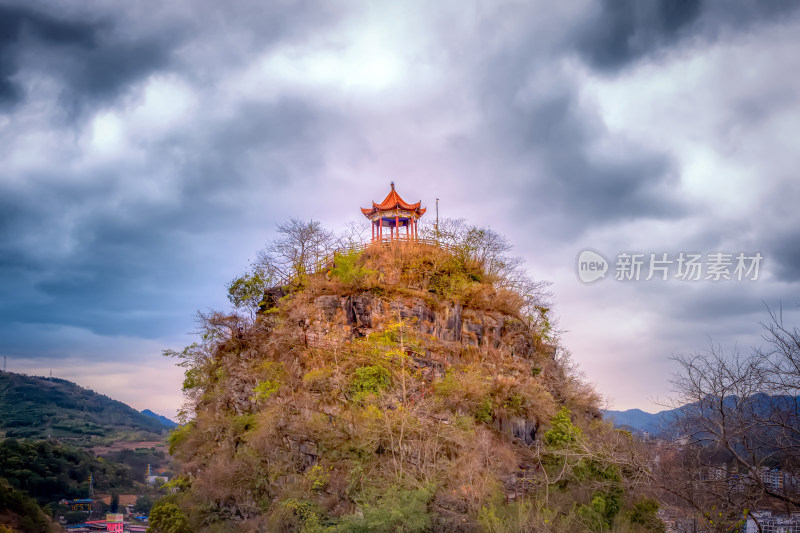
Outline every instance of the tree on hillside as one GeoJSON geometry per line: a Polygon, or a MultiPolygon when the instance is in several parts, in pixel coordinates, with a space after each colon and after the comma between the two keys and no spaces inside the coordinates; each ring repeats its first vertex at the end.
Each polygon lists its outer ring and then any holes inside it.
{"type": "Polygon", "coordinates": [[[323,228],[317,220],[303,221],[294,218],[277,226],[278,236],[267,244],[265,248],[258,252],[257,261],[242,275],[227,284],[228,298],[235,308],[247,310],[253,319],[263,302],[265,293],[271,287],[284,284],[302,284],[305,277],[326,257],[331,257],[338,243],[354,242],[357,238],[358,232],[353,228],[338,239],[333,233],[323,228]]]}
{"type": "Polygon", "coordinates": [[[462,218],[457,219],[445,218],[440,220],[438,229],[431,221],[420,224],[420,237],[443,243],[463,262],[474,261],[486,275],[494,286],[511,290],[521,295],[524,301],[523,313],[529,317],[537,329],[553,336],[556,328],[551,315],[552,299],[548,282],[534,280],[526,269],[522,258],[509,255],[512,248],[506,237],[489,228],[472,225],[462,218]]]}
{"type": "Polygon", "coordinates": [[[662,484],[675,501],[689,505],[702,515],[712,512],[719,527],[740,522],[746,509],[761,509],[777,505],[792,512],[800,511],[800,492],[795,475],[800,469],[800,331],[785,324],[781,314],[769,311],[769,322],[762,324],[765,347],[744,355],[737,350],[728,353],[712,345],[708,351],[675,357],[681,369],[673,380],[676,409],[672,426],[681,438],[673,451],[664,454],[657,473],[662,484]]]}
{"type": "Polygon", "coordinates": [[[313,220],[305,221],[293,218],[287,222],[277,226],[278,237],[272,241],[259,253],[257,265],[263,271],[279,280],[293,280],[300,283],[307,274],[313,271],[315,266],[323,259],[332,254],[336,246],[336,238],[334,234],[322,227],[321,223],[313,220]]]}

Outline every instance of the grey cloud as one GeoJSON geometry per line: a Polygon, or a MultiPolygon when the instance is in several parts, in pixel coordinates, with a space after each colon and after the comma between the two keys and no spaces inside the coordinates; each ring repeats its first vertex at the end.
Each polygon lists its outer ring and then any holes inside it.
{"type": "Polygon", "coordinates": [[[775,235],[766,237],[765,242],[766,247],[764,252],[765,260],[771,262],[770,269],[779,281],[794,283],[800,282],[800,229],[796,227],[787,229],[775,235]]]}
{"type": "Polygon", "coordinates": [[[19,69],[19,63],[20,41],[25,30],[29,31],[38,39],[44,42],[56,45],[75,45],[85,49],[93,45],[93,35],[96,28],[84,22],[70,22],[57,19],[28,8],[15,6],[0,6],[0,104],[10,105],[22,99],[23,93],[22,88],[12,79],[19,69]]]}
{"type": "Polygon", "coordinates": [[[475,144],[482,146],[492,146],[492,155],[513,179],[515,211],[521,219],[544,217],[554,219],[552,238],[573,238],[590,229],[624,220],[681,218],[687,211],[686,202],[675,195],[674,190],[681,176],[670,154],[654,152],[629,141],[614,138],[591,109],[582,106],[575,88],[562,75],[556,62],[529,55],[529,42],[518,42],[503,51],[508,56],[495,61],[490,58],[481,62],[489,68],[473,73],[480,84],[485,124],[475,144]],[[529,95],[525,91],[547,77],[550,87],[538,88],[529,95]],[[602,143],[612,147],[611,151],[595,149],[602,143]]]}
{"type": "Polygon", "coordinates": [[[605,0],[599,5],[600,11],[595,18],[590,19],[578,31],[576,38],[576,47],[583,58],[594,68],[605,71],[614,71],[637,59],[672,43],[688,33],[688,29],[697,19],[701,11],[702,0],[605,0]]]}
{"type": "MultiPolygon", "coordinates": [[[[295,98],[286,98],[270,103],[243,103],[226,119],[197,118],[194,125],[170,137],[169,150],[155,145],[151,151],[153,158],[143,169],[99,169],[94,176],[76,176],[68,169],[35,179],[40,185],[29,188],[0,187],[0,239],[0,292],[9,294],[0,303],[0,317],[7,321],[82,327],[96,334],[153,337],[168,334],[186,320],[186,286],[207,284],[212,262],[197,263],[203,247],[216,249],[224,262],[226,240],[219,237],[228,233],[230,243],[251,229],[246,227],[254,211],[286,209],[279,194],[290,182],[297,187],[319,173],[323,160],[319,152],[328,137],[345,130],[338,115],[312,103],[295,98]],[[127,197],[126,190],[136,190],[136,181],[168,171],[173,181],[160,198],[127,197]]],[[[225,293],[221,283],[217,294],[225,293]]]]}
{"type": "Polygon", "coordinates": [[[706,41],[716,39],[720,33],[727,30],[744,31],[753,25],[778,20],[791,14],[800,4],[791,0],[767,2],[752,2],[745,0],[605,0],[597,6],[597,11],[577,28],[574,37],[575,48],[581,58],[594,69],[608,73],[614,73],[642,59],[665,52],[680,42],[692,39],[706,41]]]}
{"type": "Polygon", "coordinates": [[[169,38],[152,39],[120,38],[115,27],[124,21],[106,19],[84,20],[77,14],[51,15],[29,7],[1,6],[0,11],[0,98],[4,98],[6,104],[13,104],[25,97],[20,81],[15,79],[26,69],[40,69],[59,76],[64,81],[62,96],[65,105],[75,106],[87,99],[113,97],[136,79],[167,64],[169,38]]]}

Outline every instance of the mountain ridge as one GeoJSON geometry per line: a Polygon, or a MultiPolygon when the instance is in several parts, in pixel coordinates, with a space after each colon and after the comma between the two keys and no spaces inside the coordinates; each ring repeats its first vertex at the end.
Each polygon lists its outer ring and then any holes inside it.
{"type": "Polygon", "coordinates": [[[0,375],[0,433],[7,438],[53,438],[80,445],[102,444],[116,440],[160,440],[165,432],[172,428],[160,420],[141,413],[128,405],[64,379],[33,376],[3,371],[0,375]]]}
{"type": "Polygon", "coordinates": [[[173,428],[177,427],[179,424],[168,418],[162,415],[156,413],[149,409],[145,409],[139,412],[147,416],[155,419],[159,421],[164,425],[173,428]]]}

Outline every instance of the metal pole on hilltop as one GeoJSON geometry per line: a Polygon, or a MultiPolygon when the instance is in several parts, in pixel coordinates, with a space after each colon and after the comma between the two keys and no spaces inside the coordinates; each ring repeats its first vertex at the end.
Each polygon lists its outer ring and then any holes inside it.
{"type": "Polygon", "coordinates": [[[436,214],[435,229],[436,239],[438,243],[439,237],[439,210],[438,208],[439,198],[436,198],[435,206],[436,208],[436,214]]]}

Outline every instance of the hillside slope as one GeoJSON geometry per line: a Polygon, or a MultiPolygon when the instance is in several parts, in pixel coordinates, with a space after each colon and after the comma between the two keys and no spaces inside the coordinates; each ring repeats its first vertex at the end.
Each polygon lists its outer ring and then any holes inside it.
{"type": "Polygon", "coordinates": [[[607,530],[626,520],[624,531],[646,531],[626,518],[623,510],[636,505],[623,458],[632,457],[629,438],[601,421],[596,393],[571,372],[548,335],[547,309],[526,305],[525,295],[487,274],[478,262],[430,246],[403,245],[338,256],[327,271],[297,280],[293,286],[271,289],[255,322],[233,315],[206,315],[202,342],[174,355],[187,367],[184,389],[194,406],[194,420],[172,434],[171,445],[180,463],[179,492],[171,497],[169,516],[180,514],[197,531],[471,531],[552,530],[555,523],[562,531],[607,530]]]}
{"type": "Polygon", "coordinates": [[[158,420],[140,413],[127,405],[63,379],[28,376],[4,371],[0,376],[0,433],[6,437],[23,438],[54,438],[74,444],[98,444],[118,439],[135,440],[161,440],[163,431],[170,428],[158,420]]]}

